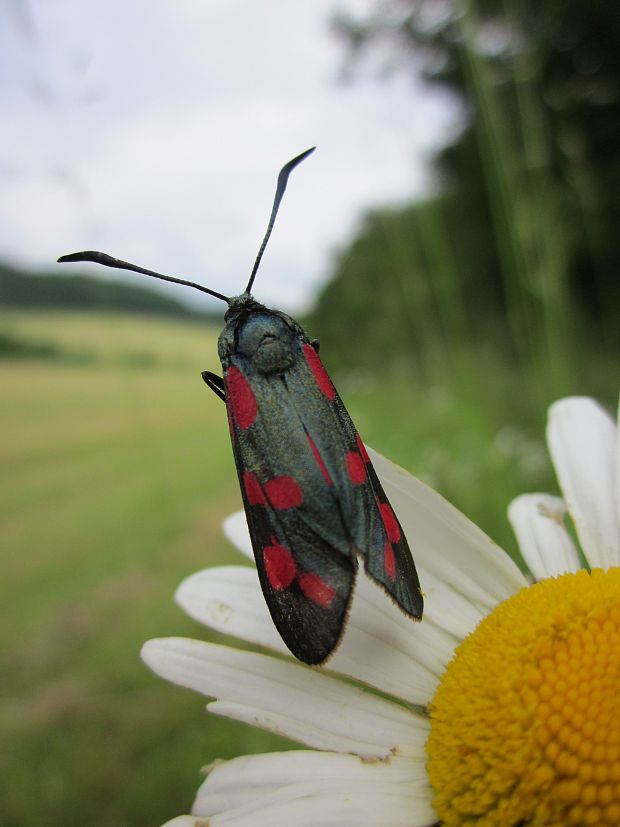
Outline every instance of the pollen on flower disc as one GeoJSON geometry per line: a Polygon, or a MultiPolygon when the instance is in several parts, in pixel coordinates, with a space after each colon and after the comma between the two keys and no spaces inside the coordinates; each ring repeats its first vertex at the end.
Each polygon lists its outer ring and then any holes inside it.
{"type": "Polygon", "coordinates": [[[620,568],[567,574],[526,587],[494,609],[460,645],[442,678],[430,706],[430,733],[427,744],[429,778],[434,792],[433,806],[441,823],[447,827],[494,827],[523,824],[545,827],[617,827],[620,823],[620,568]]]}
{"type": "Polygon", "coordinates": [[[228,404],[232,411],[233,417],[238,427],[244,430],[250,427],[256,419],[258,408],[257,402],[253,392],[245,376],[236,366],[232,365],[226,370],[225,375],[226,396],[228,404]]]}
{"type": "Polygon", "coordinates": [[[266,495],[274,509],[281,510],[292,508],[301,505],[303,498],[303,494],[302,490],[296,481],[290,476],[281,475],[266,482],[265,487],[266,495]]]}
{"type": "Polygon", "coordinates": [[[318,355],[315,350],[309,343],[303,345],[304,354],[313,374],[318,387],[321,391],[329,400],[333,400],[335,396],[335,389],[318,355]]]}
{"type": "Polygon", "coordinates": [[[323,608],[328,608],[331,604],[336,593],[334,588],[331,586],[317,574],[311,572],[307,572],[300,575],[298,579],[299,586],[305,595],[316,604],[323,608]]]}
{"type": "Polygon", "coordinates": [[[296,565],[290,550],[278,543],[275,537],[271,538],[272,545],[268,546],[263,549],[263,560],[267,577],[272,588],[278,590],[289,587],[297,575],[297,570],[296,565]]]}

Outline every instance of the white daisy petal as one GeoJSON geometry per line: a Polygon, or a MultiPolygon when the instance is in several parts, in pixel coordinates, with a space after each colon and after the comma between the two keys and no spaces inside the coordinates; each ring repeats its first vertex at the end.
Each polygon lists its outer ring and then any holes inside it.
{"type": "Polygon", "coordinates": [[[405,532],[417,564],[486,612],[527,584],[525,577],[508,555],[474,524],[436,492],[370,448],[369,453],[378,476],[405,532]]]}
{"type": "MultiPolygon", "coordinates": [[[[422,622],[431,621],[438,627],[444,631],[451,641],[459,642],[466,636],[475,629],[478,624],[488,613],[477,603],[473,602],[452,586],[447,584],[440,578],[426,570],[424,566],[420,564],[418,571],[423,588],[425,598],[424,617],[422,622]]],[[[442,659],[443,670],[448,663],[442,659]]]]}
{"type": "Polygon", "coordinates": [[[386,762],[363,763],[357,756],[299,751],[291,752],[252,756],[235,759],[215,766],[199,790],[193,809],[197,815],[210,818],[211,825],[253,825],[293,824],[310,827],[317,825],[359,825],[367,824],[428,826],[436,819],[430,804],[430,793],[424,767],[402,759],[394,758],[386,762]]]}
{"type": "Polygon", "coordinates": [[[353,787],[345,793],[322,793],[309,797],[306,787],[285,787],[268,799],[246,808],[236,808],[214,816],[208,820],[204,827],[270,827],[293,824],[297,827],[356,827],[373,826],[379,824],[383,827],[427,827],[432,824],[432,816],[427,815],[417,818],[416,809],[419,803],[414,794],[407,795],[402,789],[391,786],[378,795],[366,787],[353,787]]]}
{"type": "Polygon", "coordinates": [[[208,827],[207,823],[204,819],[191,815],[181,815],[166,822],[162,827],[208,827]]]}
{"type": "Polygon", "coordinates": [[[547,439],[557,476],[569,511],[573,519],[583,551],[591,566],[607,568],[620,565],[620,527],[614,494],[614,458],[616,446],[616,427],[610,416],[593,400],[583,397],[573,397],[554,402],[549,411],[547,439]]]}
{"type": "Polygon", "coordinates": [[[348,622],[341,644],[327,664],[328,668],[346,674],[414,704],[424,705],[430,702],[444,668],[451,658],[458,641],[426,617],[420,622],[413,621],[400,610],[379,587],[359,571],[348,622]]]}
{"type": "MultiPolygon", "coordinates": [[[[328,669],[340,672],[412,703],[423,705],[429,702],[436,688],[439,677],[448,663],[459,640],[428,619],[416,623],[402,613],[379,588],[360,572],[352,605],[343,639],[335,654],[327,663],[328,669]]],[[[255,569],[240,566],[209,569],[193,575],[181,584],[177,592],[177,601],[195,619],[218,631],[289,654],[273,624],[261,592],[255,569]]]]}
{"type": "Polygon", "coordinates": [[[194,619],[223,634],[228,634],[258,645],[264,646],[282,653],[289,653],[276,629],[270,616],[261,590],[256,568],[246,566],[226,566],[202,570],[185,579],[178,588],[175,597],[179,605],[194,619]]]}
{"type": "Polygon", "coordinates": [[[577,571],[581,568],[578,552],[563,522],[567,507],[562,499],[545,494],[526,494],[518,497],[511,502],[508,509],[508,516],[518,541],[521,552],[531,572],[537,580],[577,571]]]}
{"type": "Polygon", "coordinates": [[[370,775],[379,785],[387,781],[403,783],[428,790],[428,778],[422,760],[412,761],[408,758],[392,757],[385,761],[364,761],[357,756],[348,754],[302,750],[291,750],[282,752],[239,757],[225,762],[218,762],[209,770],[207,778],[199,790],[192,810],[202,815],[210,815],[238,804],[252,803],[260,796],[276,791],[281,786],[310,782],[320,788],[342,789],[344,785],[364,781],[370,775]],[[243,790],[238,789],[241,778],[243,782],[243,790]]]}
{"type": "Polygon", "coordinates": [[[209,696],[221,699],[208,705],[210,711],[243,720],[316,748],[355,753],[366,758],[385,758],[397,749],[399,753],[420,752],[428,733],[428,724],[426,719],[392,703],[310,668],[259,654],[235,650],[224,646],[180,638],[149,640],[142,649],[143,660],[160,676],[209,696]]]}
{"type": "Polygon", "coordinates": [[[223,530],[225,535],[233,545],[249,559],[254,560],[253,551],[245,514],[243,509],[234,513],[225,519],[223,523],[223,530]]]}

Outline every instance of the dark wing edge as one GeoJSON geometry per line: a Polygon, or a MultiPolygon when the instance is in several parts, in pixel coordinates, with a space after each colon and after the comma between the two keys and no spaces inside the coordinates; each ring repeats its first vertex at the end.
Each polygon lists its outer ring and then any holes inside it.
{"type": "Polygon", "coordinates": [[[355,488],[358,506],[364,518],[352,527],[356,547],[364,562],[365,571],[373,581],[377,583],[404,613],[415,620],[421,620],[423,612],[423,595],[412,554],[403,530],[391,506],[359,435],[342,400],[336,392],[334,403],[346,430],[351,450],[358,450],[362,458],[366,472],[366,481],[355,488]]]}
{"type": "Polygon", "coordinates": [[[421,619],[423,612],[423,596],[413,558],[402,528],[394,513],[351,417],[335,388],[329,404],[337,421],[338,449],[332,450],[323,444],[331,438],[324,419],[317,419],[317,412],[321,410],[318,400],[326,401],[321,392],[312,381],[307,367],[303,366],[299,368],[301,380],[309,395],[313,395],[318,404],[306,405],[301,413],[307,431],[324,457],[337,492],[341,510],[355,555],[363,558],[365,570],[406,615],[416,620],[421,619]],[[365,473],[350,474],[333,466],[333,458],[339,454],[342,463],[351,456],[357,455],[357,466],[363,462],[365,473]]]}
{"type": "Polygon", "coordinates": [[[372,463],[368,460],[366,467],[370,484],[379,506],[386,506],[389,521],[393,520],[393,524],[387,525],[386,530],[388,535],[386,547],[380,548],[372,547],[365,556],[364,563],[365,571],[384,590],[403,612],[415,620],[421,620],[424,606],[423,594],[411,551],[401,525],[389,503],[372,463]],[[390,577],[390,570],[394,576],[390,577]]]}
{"type": "Polygon", "coordinates": [[[347,557],[336,550],[323,538],[309,527],[295,509],[277,512],[267,504],[250,504],[242,487],[242,495],[261,588],[274,623],[285,644],[296,658],[310,665],[322,664],[334,653],[344,632],[357,569],[357,559],[352,555],[347,557]]]}
{"type": "MultiPolygon", "coordinates": [[[[304,512],[304,504],[274,507],[266,494],[265,481],[280,477],[291,470],[283,465],[282,444],[271,450],[273,435],[269,436],[265,428],[269,412],[259,397],[259,414],[248,429],[239,428],[227,403],[233,453],[261,587],[274,624],[287,647],[299,660],[311,665],[324,663],[336,648],[344,631],[357,568],[357,560],[351,550],[351,543],[343,544],[344,538],[340,538],[340,548],[336,548],[337,541],[322,524],[315,526],[309,514],[304,512]]],[[[320,483],[326,484],[313,458],[309,464],[320,483]]],[[[310,456],[310,448],[301,426],[298,432],[310,456]]],[[[307,481],[298,476],[302,491],[307,481]]]]}

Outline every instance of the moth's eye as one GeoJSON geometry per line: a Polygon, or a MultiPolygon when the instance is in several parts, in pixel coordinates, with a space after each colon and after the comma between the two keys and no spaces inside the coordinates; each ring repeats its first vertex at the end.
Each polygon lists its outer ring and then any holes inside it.
{"type": "Polygon", "coordinates": [[[317,353],[319,353],[320,345],[320,343],[318,339],[314,339],[310,341],[311,348],[312,347],[315,351],[317,353]]]}

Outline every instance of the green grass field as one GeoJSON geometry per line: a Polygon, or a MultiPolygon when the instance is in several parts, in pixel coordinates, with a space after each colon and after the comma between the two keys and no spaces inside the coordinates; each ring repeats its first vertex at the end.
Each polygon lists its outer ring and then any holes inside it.
{"type": "MultiPolygon", "coordinates": [[[[28,345],[54,344],[54,357],[1,358],[0,450],[3,473],[0,488],[3,622],[0,626],[2,690],[0,823],[6,827],[153,826],[188,808],[200,780],[199,768],[215,758],[270,748],[282,742],[246,727],[205,715],[203,698],[158,680],[141,663],[138,650],[147,638],[164,635],[206,636],[206,631],[185,617],[173,602],[173,591],[183,577],[209,564],[242,560],[221,536],[220,521],[240,504],[223,405],[200,380],[200,369],[217,370],[216,331],[194,322],[104,314],[6,313],[0,316],[0,332],[28,345]]],[[[509,550],[515,548],[504,512],[510,498],[525,490],[555,490],[543,440],[544,409],[515,390],[517,380],[508,368],[478,359],[475,370],[456,369],[451,379],[420,384],[410,379],[388,385],[364,374],[336,378],[339,389],[366,441],[432,483],[509,550]]]]}
{"type": "Polygon", "coordinates": [[[204,714],[204,699],[159,681],[139,660],[140,644],[151,636],[204,633],[173,604],[173,590],[184,576],[214,562],[241,560],[221,537],[220,521],[240,504],[223,406],[200,379],[200,368],[216,368],[216,332],[192,323],[149,320],[128,316],[52,314],[3,315],[0,328],[27,340],[55,342],[66,354],[66,360],[2,359],[0,526],[2,554],[0,649],[2,653],[1,772],[0,821],[1,825],[154,825],[188,807],[200,779],[199,768],[211,758],[267,747],[274,739],[204,714]]]}

